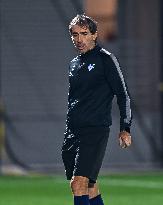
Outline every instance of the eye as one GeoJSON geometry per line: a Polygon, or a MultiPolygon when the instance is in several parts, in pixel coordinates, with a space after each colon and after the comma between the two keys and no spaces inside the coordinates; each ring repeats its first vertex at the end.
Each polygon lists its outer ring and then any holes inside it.
{"type": "Polygon", "coordinates": [[[74,37],[77,37],[78,35],[78,33],[72,33],[73,38],[74,37]]]}
{"type": "Polygon", "coordinates": [[[81,33],[84,35],[85,35],[89,34],[86,32],[81,33]]]}

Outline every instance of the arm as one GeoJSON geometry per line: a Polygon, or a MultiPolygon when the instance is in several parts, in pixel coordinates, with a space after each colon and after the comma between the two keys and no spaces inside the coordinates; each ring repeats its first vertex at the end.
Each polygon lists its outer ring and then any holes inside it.
{"type": "Polygon", "coordinates": [[[104,65],[106,79],[112,90],[114,95],[116,95],[117,99],[117,103],[119,107],[120,113],[120,135],[119,133],[120,146],[123,147],[129,146],[131,143],[130,128],[132,120],[131,108],[129,92],[121,70],[118,62],[116,58],[113,54],[111,54],[104,57],[106,58],[104,62],[105,62],[105,67],[104,65]]]}

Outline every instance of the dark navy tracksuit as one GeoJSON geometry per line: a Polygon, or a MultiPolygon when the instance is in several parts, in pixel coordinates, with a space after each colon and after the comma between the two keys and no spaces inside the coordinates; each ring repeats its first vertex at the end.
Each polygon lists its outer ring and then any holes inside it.
{"type": "Polygon", "coordinates": [[[62,155],[67,177],[69,179],[74,175],[88,177],[91,181],[96,181],[97,176],[102,163],[109,134],[109,128],[112,123],[111,115],[112,101],[114,96],[116,95],[120,113],[120,131],[125,130],[130,132],[131,121],[132,117],[131,115],[130,98],[126,84],[118,62],[115,56],[99,46],[97,45],[92,49],[84,54],[80,54],[70,62],[69,71],[69,84],[68,107],[65,137],[62,149],[62,155]],[[91,157],[87,157],[89,153],[91,157]]]}

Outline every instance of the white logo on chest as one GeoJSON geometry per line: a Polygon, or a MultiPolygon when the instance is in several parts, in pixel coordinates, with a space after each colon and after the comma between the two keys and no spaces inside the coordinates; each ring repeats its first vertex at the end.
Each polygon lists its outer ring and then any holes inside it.
{"type": "Polygon", "coordinates": [[[89,64],[88,69],[90,72],[95,66],[95,64],[89,64]]]}

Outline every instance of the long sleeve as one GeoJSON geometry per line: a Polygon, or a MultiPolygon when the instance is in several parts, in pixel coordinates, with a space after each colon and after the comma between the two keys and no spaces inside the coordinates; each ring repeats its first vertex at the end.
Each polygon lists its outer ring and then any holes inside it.
{"type": "Polygon", "coordinates": [[[112,90],[114,95],[116,95],[117,99],[117,103],[119,107],[120,113],[120,131],[125,130],[129,132],[130,132],[130,128],[132,120],[131,107],[130,98],[127,86],[125,81],[121,70],[117,58],[112,54],[105,56],[104,65],[104,67],[105,75],[108,83],[112,90]]]}

